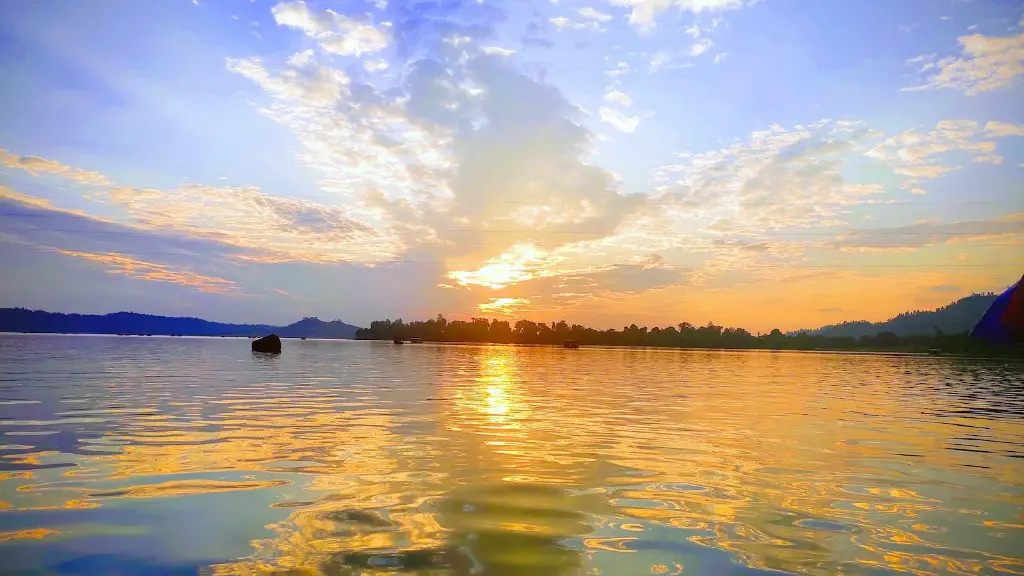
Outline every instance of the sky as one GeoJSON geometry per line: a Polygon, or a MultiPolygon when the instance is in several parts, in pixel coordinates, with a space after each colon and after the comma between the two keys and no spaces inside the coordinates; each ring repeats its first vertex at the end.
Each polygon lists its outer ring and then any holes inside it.
{"type": "Polygon", "coordinates": [[[0,106],[0,305],[79,313],[138,312],[201,317],[220,321],[286,324],[308,315],[363,325],[380,318],[481,317],[577,322],[598,328],[713,323],[758,331],[807,328],[848,320],[881,320],[906,310],[934,308],[977,291],[1001,291],[1024,273],[1024,4],[1006,1],[718,0],[456,0],[296,1],[246,0],[58,0],[0,2],[0,65],[6,84],[0,106]]]}

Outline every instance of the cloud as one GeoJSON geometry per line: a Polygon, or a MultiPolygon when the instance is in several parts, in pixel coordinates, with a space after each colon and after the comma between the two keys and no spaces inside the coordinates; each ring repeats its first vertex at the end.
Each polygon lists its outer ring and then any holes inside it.
{"type": "Polygon", "coordinates": [[[633,102],[632,98],[627,94],[618,90],[610,87],[603,97],[605,101],[618,104],[625,107],[631,106],[633,102]]]}
{"type": "Polygon", "coordinates": [[[916,91],[936,89],[954,89],[971,96],[991,91],[1010,88],[1019,82],[1019,78],[1024,72],[1024,33],[1013,36],[987,36],[980,34],[961,36],[957,39],[961,47],[961,57],[949,56],[937,60],[935,55],[920,56],[907,61],[911,65],[921,64],[916,71],[924,77],[920,84],[903,88],[902,91],[916,91]]]}
{"type": "Polygon", "coordinates": [[[984,127],[985,134],[990,137],[1024,136],[1024,125],[1019,125],[1007,122],[999,121],[989,121],[984,127]]]}
{"type": "Polygon", "coordinates": [[[290,129],[304,146],[297,156],[299,162],[320,174],[319,188],[349,207],[351,217],[379,230],[385,229],[392,223],[377,204],[379,198],[410,203],[411,209],[419,210],[449,194],[448,183],[453,163],[449,130],[441,124],[456,115],[451,105],[477,106],[470,101],[472,96],[453,82],[428,61],[422,61],[411,67],[405,76],[412,99],[383,94],[368,84],[355,84],[341,71],[317,64],[271,72],[257,59],[227,59],[227,68],[255,82],[272,100],[271,105],[258,108],[262,114],[290,129]]]}
{"type": "Polygon", "coordinates": [[[1003,158],[995,153],[996,143],[990,140],[978,140],[979,136],[997,137],[1012,134],[1013,124],[990,122],[982,133],[979,123],[973,120],[949,119],[938,122],[933,130],[926,132],[911,129],[889,138],[873,146],[865,152],[867,156],[884,162],[892,166],[894,173],[906,177],[901,184],[902,189],[918,190],[922,180],[933,179],[960,168],[958,164],[949,164],[958,154],[966,156],[976,162],[999,164],[1003,158]]]}
{"type": "Polygon", "coordinates": [[[693,44],[690,49],[689,54],[692,57],[697,57],[705,53],[713,46],[712,42],[706,40],[702,40],[704,41],[699,41],[693,44]]]}
{"type": "Polygon", "coordinates": [[[505,297],[501,298],[490,298],[485,302],[477,305],[477,309],[482,312],[492,314],[496,313],[506,315],[514,314],[517,309],[520,309],[530,304],[532,300],[520,298],[510,298],[505,297]]]}
{"type": "Polygon", "coordinates": [[[611,0],[615,5],[632,7],[629,19],[630,23],[641,28],[647,28],[653,25],[659,13],[673,7],[681,11],[687,11],[695,13],[721,11],[743,8],[748,2],[742,0],[611,0]]]}
{"type": "Polygon", "coordinates": [[[313,63],[308,58],[298,58],[294,56],[289,59],[290,67],[287,73],[274,77],[266,70],[260,58],[236,59],[226,59],[226,68],[230,71],[241,75],[253,81],[274,97],[283,100],[298,100],[309,106],[326,107],[335,104],[348,89],[350,78],[343,72],[313,63]]]}
{"type": "Polygon", "coordinates": [[[717,64],[727,59],[730,53],[726,52],[720,52],[715,55],[713,62],[717,64]]]}
{"type": "Polygon", "coordinates": [[[376,60],[368,60],[363,62],[363,66],[366,71],[371,73],[383,71],[389,69],[389,63],[385,60],[380,59],[376,60]]]}
{"type": "Polygon", "coordinates": [[[987,220],[962,221],[945,223],[931,220],[904,226],[851,232],[825,245],[830,248],[853,252],[862,251],[893,250],[903,250],[947,244],[962,243],[999,237],[1013,237],[1024,234],[1024,213],[1017,213],[987,220]]]}
{"type": "Polygon", "coordinates": [[[272,9],[275,21],[279,25],[301,30],[308,36],[316,39],[323,51],[344,56],[358,56],[368,53],[375,53],[387,47],[389,38],[382,32],[370,24],[359,22],[330,10],[319,13],[312,13],[304,1],[299,1],[277,3],[272,9]]]}
{"type": "Polygon", "coordinates": [[[895,168],[894,172],[901,175],[908,176],[917,179],[931,179],[936,178],[941,175],[957,169],[957,167],[943,166],[931,166],[926,165],[922,166],[906,166],[895,168]]]}
{"type": "Polygon", "coordinates": [[[110,180],[100,173],[67,166],[55,161],[33,156],[20,156],[0,148],[0,164],[10,167],[22,169],[34,176],[51,175],[59,177],[79,184],[93,186],[103,186],[111,184],[110,180]]]}
{"type": "Polygon", "coordinates": [[[394,258],[400,248],[380,233],[350,217],[344,208],[316,203],[308,200],[269,195],[254,187],[220,187],[191,184],[169,191],[123,187],[112,188],[90,194],[89,199],[117,206],[123,210],[142,228],[187,235],[194,238],[203,238],[242,248],[253,250],[256,254],[236,257],[265,262],[301,261],[325,263],[334,262],[354,262],[372,264],[394,258]]]}
{"type": "Polygon", "coordinates": [[[657,168],[653,174],[654,190],[663,205],[664,213],[648,224],[669,238],[703,230],[719,234],[724,232],[756,235],[763,231],[791,227],[808,227],[838,219],[852,207],[884,192],[884,188],[876,183],[846,182],[843,176],[844,165],[855,157],[855,148],[867,133],[867,128],[858,122],[823,120],[808,126],[802,125],[790,130],[778,125],[751,134],[749,141],[733,144],[721,149],[698,153],[687,151],[677,152],[675,161],[657,168]]]}
{"type": "Polygon", "coordinates": [[[933,292],[944,293],[962,292],[961,288],[957,286],[946,284],[939,285],[933,286],[929,289],[933,292]]]}
{"type": "Polygon", "coordinates": [[[633,133],[639,125],[641,120],[639,116],[628,116],[619,110],[605,107],[600,107],[598,110],[600,120],[612,126],[617,130],[624,133],[633,133]]]}
{"type": "Polygon", "coordinates": [[[560,30],[571,29],[578,30],[582,30],[605,31],[601,26],[601,20],[591,20],[583,22],[575,22],[563,16],[549,18],[549,21],[554,27],[560,30]]]}
{"type": "Polygon", "coordinates": [[[585,7],[578,10],[577,13],[582,17],[600,22],[606,22],[612,19],[612,16],[601,12],[591,7],[585,7]]]}
{"type": "Polygon", "coordinates": [[[171,283],[196,289],[201,292],[231,295],[240,295],[238,288],[234,282],[217,277],[204,275],[184,270],[177,270],[167,265],[135,259],[117,254],[108,253],[104,254],[69,250],[59,250],[62,254],[104,264],[109,273],[118,274],[149,281],[171,283]]]}
{"type": "Polygon", "coordinates": [[[482,47],[482,51],[486,54],[491,55],[510,56],[516,53],[516,50],[493,46],[486,46],[482,47]]]}
{"type": "Polygon", "coordinates": [[[448,273],[448,278],[463,286],[474,285],[497,289],[538,277],[547,275],[543,270],[546,259],[547,253],[530,244],[516,244],[498,257],[490,259],[480,268],[470,271],[453,271],[448,273]]]}

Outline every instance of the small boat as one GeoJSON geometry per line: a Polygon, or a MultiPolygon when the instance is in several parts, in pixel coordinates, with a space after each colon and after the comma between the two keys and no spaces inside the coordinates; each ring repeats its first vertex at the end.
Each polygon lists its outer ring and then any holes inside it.
{"type": "Polygon", "coordinates": [[[931,348],[927,350],[929,355],[937,356],[941,355],[941,350],[937,348],[931,348]]]}
{"type": "Polygon", "coordinates": [[[301,340],[305,340],[308,338],[304,337],[301,337],[301,340]]]}
{"type": "Polygon", "coordinates": [[[418,344],[422,343],[422,338],[416,337],[411,337],[410,339],[409,337],[409,342],[414,344],[418,344]]]}
{"type": "Polygon", "coordinates": [[[580,343],[575,340],[565,340],[563,343],[563,347],[567,349],[577,349],[580,347],[580,343]]]}
{"type": "Polygon", "coordinates": [[[393,343],[399,345],[404,344],[404,340],[401,338],[394,338],[393,341],[393,343]]]}

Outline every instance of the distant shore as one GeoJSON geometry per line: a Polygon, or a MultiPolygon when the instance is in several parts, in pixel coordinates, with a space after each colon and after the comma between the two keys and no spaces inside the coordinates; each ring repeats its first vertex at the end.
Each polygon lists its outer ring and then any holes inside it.
{"type": "MultiPolygon", "coordinates": [[[[982,358],[1001,359],[1024,359],[1024,350],[1014,351],[1001,348],[971,352],[945,352],[940,350],[938,354],[926,349],[901,347],[895,348],[865,348],[843,349],[814,348],[810,349],[755,347],[702,347],[612,344],[581,344],[580,349],[684,350],[689,351],[722,352],[791,352],[825,354],[893,356],[910,357],[982,358]]],[[[554,343],[490,342],[466,341],[440,341],[423,339],[423,344],[463,346],[500,346],[536,348],[563,348],[562,344],[554,343]]],[[[390,343],[392,339],[377,339],[357,338],[356,341],[390,343]]],[[[422,344],[405,343],[406,346],[414,347],[422,344]]]]}

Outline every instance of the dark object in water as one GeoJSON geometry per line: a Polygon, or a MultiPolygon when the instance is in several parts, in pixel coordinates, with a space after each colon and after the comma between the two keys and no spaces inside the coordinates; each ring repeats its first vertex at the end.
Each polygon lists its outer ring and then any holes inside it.
{"type": "Polygon", "coordinates": [[[301,340],[305,340],[308,338],[304,337],[301,337],[301,340]]]}
{"type": "Polygon", "coordinates": [[[422,338],[416,337],[412,337],[408,339],[410,343],[417,344],[422,343],[422,338]]]}
{"type": "Polygon", "coordinates": [[[396,344],[404,344],[404,340],[401,338],[397,338],[397,337],[393,339],[393,343],[396,344]]]}
{"type": "Polygon", "coordinates": [[[271,353],[278,354],[282,352],[281,340],[277,334],[271,334],[270,335],[257,339],[252,342],[252,351],[254,352],[271,353]]]}
{"type": "Polygon", "coordinates": [[[580,347],[580,343],[575,340],[565,340],[563,343],[563,347],[567,349],[577,349],[580,347]]]}
{"type": "Polygon", "coordinates": [[[941,350],[937,348],[931,348],[927,350],[929,355],[937,356],[941,355],[941,350]]]}

